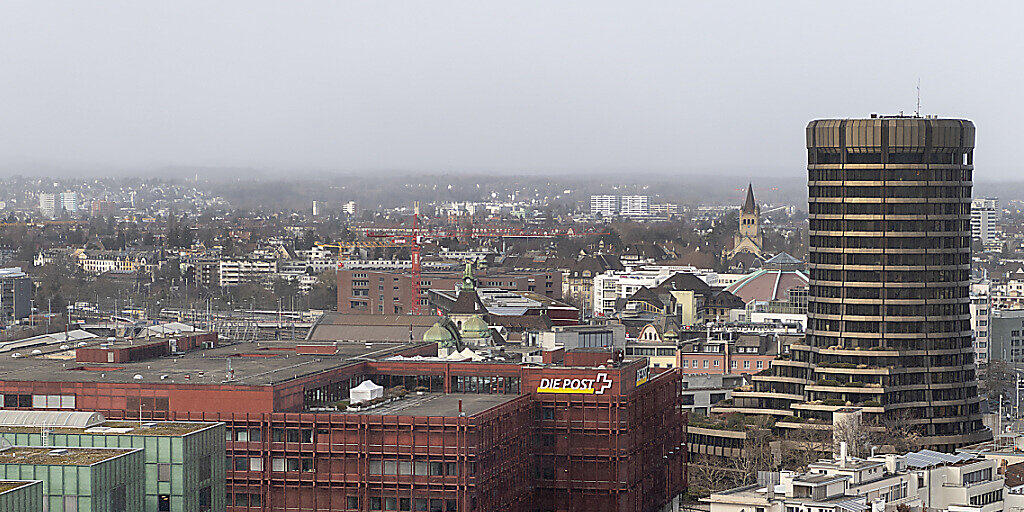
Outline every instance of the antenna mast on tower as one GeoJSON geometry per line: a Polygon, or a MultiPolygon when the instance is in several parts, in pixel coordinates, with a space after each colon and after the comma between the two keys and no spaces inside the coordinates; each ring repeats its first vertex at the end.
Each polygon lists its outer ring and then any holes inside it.
{"type": "Polygon", "coordinates": [[[920,97],[920,78],[918,78],[917,81],[916,91],[917,95],[917,99],[915,113],[915,117],[920,117],[921,104],[920,97]]]}

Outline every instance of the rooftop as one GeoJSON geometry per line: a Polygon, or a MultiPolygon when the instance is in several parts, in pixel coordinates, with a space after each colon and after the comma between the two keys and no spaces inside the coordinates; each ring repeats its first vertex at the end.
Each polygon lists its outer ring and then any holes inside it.
{"type": "Polygon", "coordinates": [[[459,404],[461,400],[462,412],[467,416],[472,416],[517,398],[520,395],[510,394],[455,394],[430,393],[422,395],[409,394],[403,399],[357,413],[363,415],[386,416],[416,416],[459,417],[459,404]]]}
{"type": "Polygon", "coordinates": [[[340,343],[328,344],[336,350],[334,354],[299,354],[295,352],[297,346],[309,346],[310,341],[296,342],[242,342],[141,361],[118,363],[78,363],[72,360],[30,356],[4,358],[0,381],[88,382],[137,382],[150,383],[209,384],[269,385],[348,365],[358,358],[384,358],[394,354],[397,349],[411,345],[404,343],[340,343]],[[228,359],[233,373],[233,378],[228,378],[228,359]]]}
{"type": "MultiPolygon", "coordinates": [[[[192,422],[146,421],[142,422],[134,421],[106,421],[99,425],[88,427],[52,427],[47,430],[53,434],[122,435],[173,437],[180,437],[209,428],[217,424],[213,422],[192,422]]],[[[36,433],[40,431],[40,427],[22,426],[0,426],[0,433],[36,433]]]]}
{"type": "Polygon", "coordinates": [[[126,448],[66,448],[44,447],[26,447],[18,446],[0,450],[0,464],[56,465],[67,466],[88,466],[116,458],[138,450],[126,448]]]}
{"type": "Polygon", "coordinates": [[[0,494],[16,489],[26,486],[31,485],[35,483],[35,481],[29,480],[0,480],[0,494]]]}

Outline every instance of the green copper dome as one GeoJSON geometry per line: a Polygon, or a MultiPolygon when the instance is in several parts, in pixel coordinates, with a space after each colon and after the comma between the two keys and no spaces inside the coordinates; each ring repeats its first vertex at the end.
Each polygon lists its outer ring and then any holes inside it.
{"type": "Polygon", "coordinates": [[[456,345],[457,340],[454,334],[439,321],[429,328],[424,334],[423,341],[428,342],[435,342],[442,346],[451,345],[456,345]]]}
{"type": "Polygon", "coordinates": [[[473,315],[463,323],[461,330],[462,338],[482,338],[490,336],[490,328],[480,315],[473,315]]]}

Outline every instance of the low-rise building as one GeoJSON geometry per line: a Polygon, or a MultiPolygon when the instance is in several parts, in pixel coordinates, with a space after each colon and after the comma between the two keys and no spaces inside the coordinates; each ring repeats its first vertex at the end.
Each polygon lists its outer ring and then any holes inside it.
{"type": "Polygon", "coordinates": [[[138,476],[143,474],[144,455],[142,449],[120,448],[58,448],[50,446],[35,446],[31,447],[7,445],[5,449],[0,449],[0,479],[29,479],[42,481],[43,510],[55,511],[144,512],[144,480],[138,476]]]}
{"type": "Polygon", "coordinates": [[[206,422],[124,421],[107,421],[98,413],[70,413],[89,416],[84,423],[71,425],[58,424],[68,413],[52,411],[0,411],[0,438],[18,446],[35,446],[105,448],[136,448],[145,451],[144,470],[137,475],[145,481],[145,511],[186,512],[196,510],[205,510],[223,511],[225,498],[224,475],[225,431],[223,423],[206,422]]]}

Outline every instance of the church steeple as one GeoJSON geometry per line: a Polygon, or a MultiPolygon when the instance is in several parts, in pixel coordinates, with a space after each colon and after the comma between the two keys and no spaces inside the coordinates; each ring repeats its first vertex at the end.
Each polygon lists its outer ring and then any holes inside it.
{"type": "Polygon", "coordinates": [[[745,202],[741,210],[744,214],[745,213],[751,214],[756,213],[757,206],[754,197],[752,187],[752,183],[748,183],[748,188],[745,202]]]}

